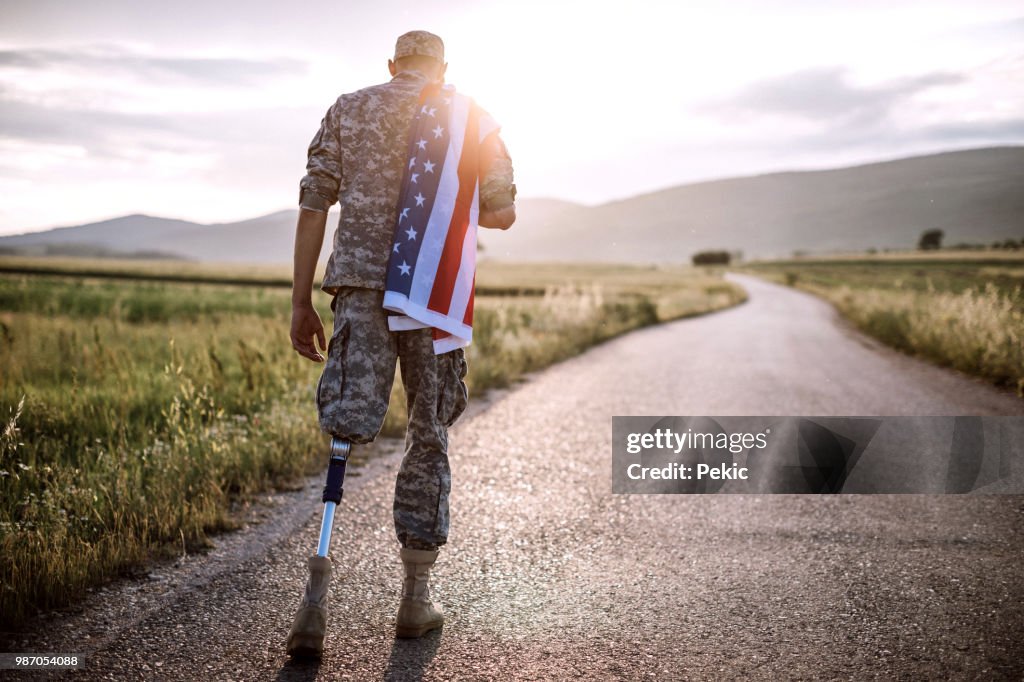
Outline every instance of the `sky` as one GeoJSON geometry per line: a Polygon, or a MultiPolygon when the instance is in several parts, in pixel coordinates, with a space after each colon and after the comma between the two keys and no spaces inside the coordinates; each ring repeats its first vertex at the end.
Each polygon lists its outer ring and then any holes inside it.
{"type": "Polygon", "coordinates": [[[0,235],[142,213],[206,222],[233,221],[295,206],[310,139],[337,95],[388,80],[387,63],[398,35],[410,29],[428,29],[445,39],[449,82],[473,97],[498,120],[514,163],[520,196],[558,198],[592,205],[693,181],[784,170],[828,168],[944,150],[1024,143],[1024,6],[1018,0],[840,1],[627,2],[523,1],[373,2],[248,0],[244,2],[108,0],[4,0],[0,5],[0,235]]]}

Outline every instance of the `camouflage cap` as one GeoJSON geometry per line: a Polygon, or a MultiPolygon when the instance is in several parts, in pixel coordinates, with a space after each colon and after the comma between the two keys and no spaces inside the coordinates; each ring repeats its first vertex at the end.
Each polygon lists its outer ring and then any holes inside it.
{"type": "Polygon", "coordinates": [[[414,30],[401,35],[396,42],[394,57],[395,61],[403,56],[422,55],[434,58],[440,62],[444,63],[444,47],[442,39],[437,35],[421,30],[414,30]]]}

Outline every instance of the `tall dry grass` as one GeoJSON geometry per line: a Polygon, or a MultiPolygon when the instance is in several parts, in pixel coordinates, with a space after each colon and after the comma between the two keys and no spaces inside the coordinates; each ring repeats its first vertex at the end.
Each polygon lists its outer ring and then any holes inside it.
{"type": "Polygon", "coordinates": [[[824,293],[843,314],[865,331],[893,346],[965,372],[990,379],[998,384],[1012,386],[1024,398],[1024,298],[1020,287],[1008,293],[1001,292],[994,284],[988,283],[979,290],[971,289],[956,293],[931,290],[927,292],[840,288],[824,293]]]}

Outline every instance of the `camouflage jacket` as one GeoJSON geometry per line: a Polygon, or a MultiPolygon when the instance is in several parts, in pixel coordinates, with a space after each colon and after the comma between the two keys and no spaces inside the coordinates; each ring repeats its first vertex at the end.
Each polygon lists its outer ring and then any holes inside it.
{"type": "MultiPolygon", "coordinates": [[[[343,285],[381,290],[385,289],[386,269],[391,248],[398,200],[406,159],[409,128],[421,90],[428,78],[417,71],[402,71],[389,82],[341,95],[328,110],[308,148],[307,172],[300,182],[300,207],[325,213],[338,200],[342,212],[333,239],[333,247],[321,288],[332,295],[343,285]]],[[[513,179],[511,161],[502,143],[503,157],[499,157],[480,180],[480,202],[482,208],[498,208],[510,200],[513,179]]]]}

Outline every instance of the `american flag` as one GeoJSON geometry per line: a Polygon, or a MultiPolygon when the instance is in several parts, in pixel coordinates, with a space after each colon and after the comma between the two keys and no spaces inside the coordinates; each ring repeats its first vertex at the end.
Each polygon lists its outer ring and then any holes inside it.
{"type": "Polygon", "coordinates": [[[397,314],[389,317],[389,329],[395,331],[432,327],[434,331],[434,353],[439,354],[470,345],[471,341],[475,276],[476,238],[479,209],[478,184],[480,143],[499,128],[498,124],[467,96],[457,93],[452,85],[431,84],[421,93],[410,131],[408,159],[401,188],[392,250],[388,263],[384,308],[397,314]]]}

